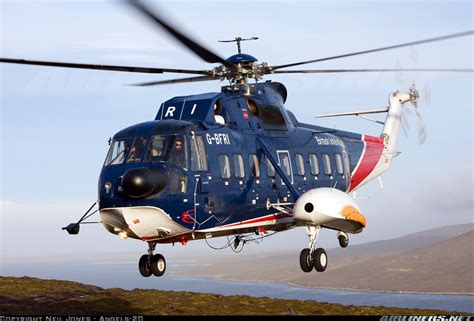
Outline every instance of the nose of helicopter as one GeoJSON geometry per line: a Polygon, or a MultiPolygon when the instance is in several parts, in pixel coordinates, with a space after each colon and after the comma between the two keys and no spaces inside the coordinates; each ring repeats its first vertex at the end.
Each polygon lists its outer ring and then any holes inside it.
{"type": "Polygon", "coordinates": [[[159,193],[167,185],[167,176],[163,168],[145,168],[132,168],[126,171],[123,176],[121,181],[122,193],[128,197],[136,199],[148,197],[159,193]]]}

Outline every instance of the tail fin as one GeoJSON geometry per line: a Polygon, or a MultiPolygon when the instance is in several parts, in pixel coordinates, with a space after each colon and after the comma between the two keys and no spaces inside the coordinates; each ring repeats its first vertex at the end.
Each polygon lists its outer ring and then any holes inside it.
{"type": "Polygon", "coordinates": [[[407,102],[416,103],[419,94],[413,86],[408,93],[401,93],[397,91],[389,96],[389,106],[386,119],[384,125],[380,138],[363,135],[364,146],[364,150],[360,158],[358,165],[352,174],[350,191],[353,191],[368,182],[378,177],[388,170],[392,160],[397,154],[395,149],[399,130],[401,124],[403,105],[407,102]]]}

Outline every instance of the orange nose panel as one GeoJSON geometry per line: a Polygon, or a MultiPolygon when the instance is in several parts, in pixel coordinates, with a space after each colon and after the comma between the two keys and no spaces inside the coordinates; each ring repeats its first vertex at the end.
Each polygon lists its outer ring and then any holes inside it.
{"type": "Polygon", "coordinates": [[[366,225],[366,220],[358,210],[352,206],[345,206],[343,209],[341,214],[348,220],[351,220],[359,223],[363,226],[365,227],[366,225]]]}

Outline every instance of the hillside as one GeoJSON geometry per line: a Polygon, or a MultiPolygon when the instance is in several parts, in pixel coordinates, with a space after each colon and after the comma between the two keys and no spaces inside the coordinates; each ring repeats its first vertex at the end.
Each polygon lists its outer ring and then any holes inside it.
{"type": "Polygon", "coordinates": [[[441,293],[474,293],[474,240],[473,223],[414,233],[401,238],[358,245],[344,249],[328,249],[329,265],[325,273],[304,273],[300,270],[297,253],[270,253],[262,255],[240,255],[222,262],[213,262],[211,266],[180,270],[177,274],[212,275],[232,279],[287,282],[310,287],[344,288],[349,289],[441,293]]]}
{"type": "Polygon", "coordinates": [[[173,292],[135,289],[131,291],[127,291],[120,289],[105,289],[98,287],[69,281],[47,280],[25,277],[20,278],[6,277],[0,277],[0,310],[3,315],[85,315],[300,315],[419,315],[433,315],[462,314],[438,310],[407,309],[361,306],[348,306],[310,301],[287,300],[263,298],[255,298],[247,296],[227,296],[186,292],[173,292]]]}
{"type": "Polygon", "coordinates": [[[356,245],[352,245],[348,248],[344,249],[339,248],[333,249],[334,255],[339,256],[355,256],[359,257],[364,256],[371,256],[399,252],[421,248],[432,245],[436,243],[441,242],[468,232],[474,230],[474,226],[473,222],[468,224],[460,224],[425,230],[403,236],[397,238],[377,241],[356,245]]]}

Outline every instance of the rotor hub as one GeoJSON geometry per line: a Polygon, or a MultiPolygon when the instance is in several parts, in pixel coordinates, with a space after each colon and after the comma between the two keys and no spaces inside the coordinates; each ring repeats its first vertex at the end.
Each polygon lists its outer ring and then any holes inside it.
{"type": "Polygon", "coordinates": [[[220,78],[222,80],[228,80],[232,84],[239,84],[246,83],[248,78],[258,81],[262,79],[265,74],[271,73],[271,69],[266,62],[259,64],[256,63],[257,59],[249,55],[246,55],[256,60],[244,61],[238,63],[234,63],[234,67],[230,68],[223,65],[214,68],[210,73],[211,76],[220,78]]]}

